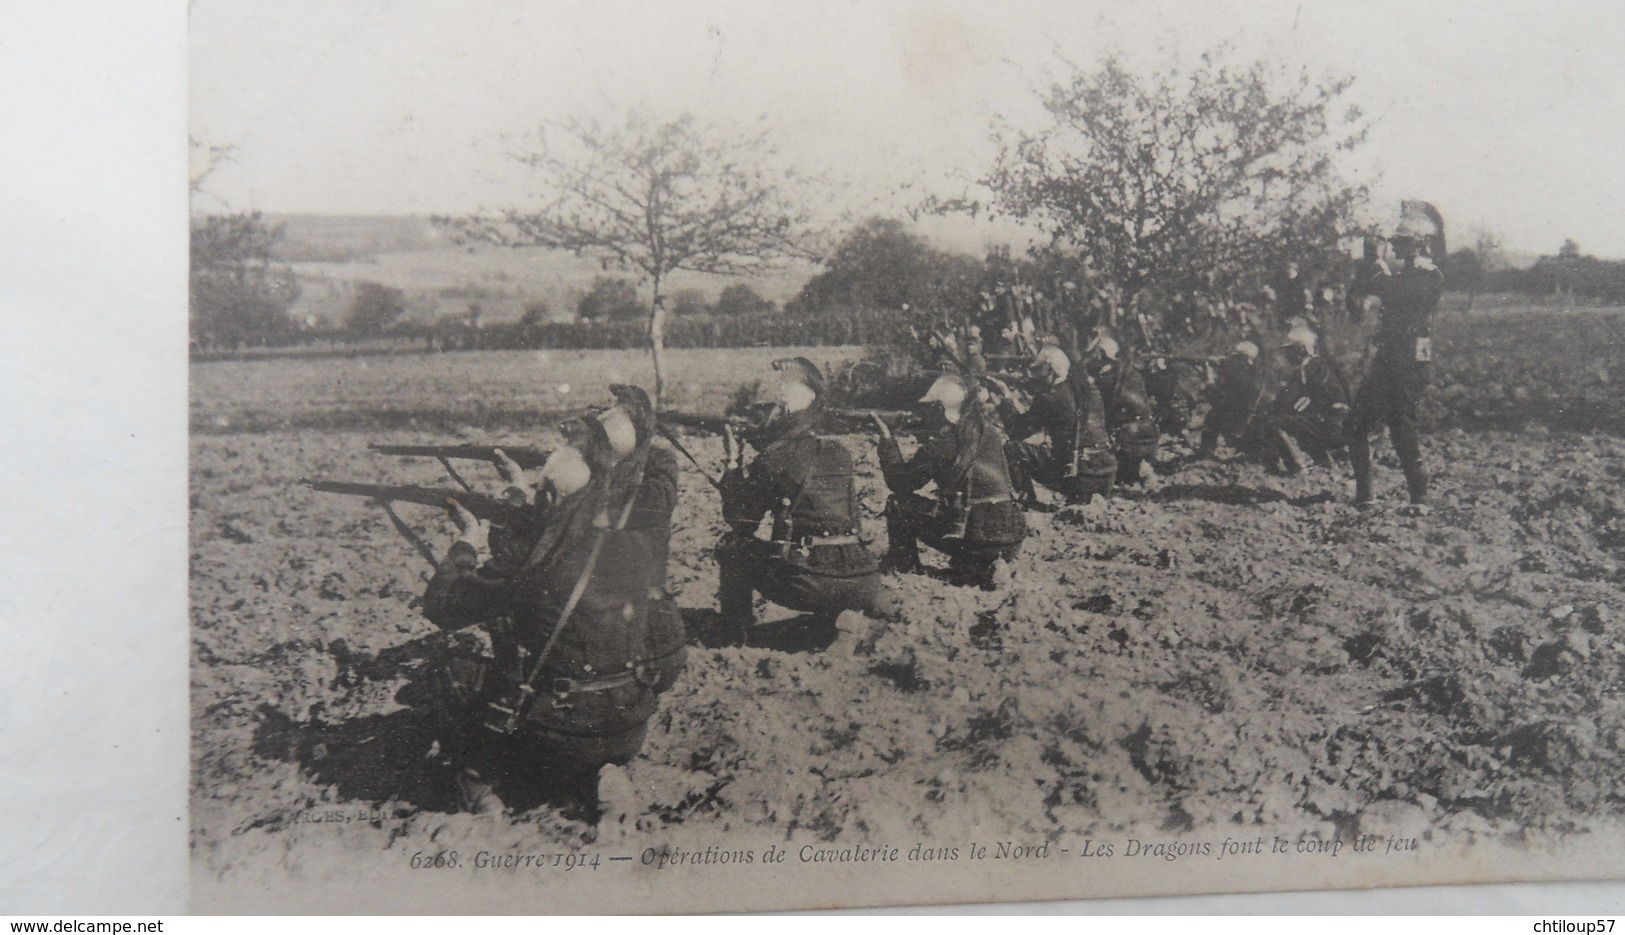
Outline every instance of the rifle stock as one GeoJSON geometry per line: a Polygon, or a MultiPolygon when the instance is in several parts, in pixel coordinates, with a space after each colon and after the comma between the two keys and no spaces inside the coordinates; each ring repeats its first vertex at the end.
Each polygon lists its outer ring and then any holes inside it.
{"type": "Polygon", "coordinates": [[[315,491],[361,497],[384,503],[404,502],[436,507],[450,512],[452,500],[461,505],[477,518],[499,525],[508,525],[527,508],[493,496],[450,489],[400,485],[386,485],[307,479],[299,483],[315,491]]]}
{"type": "Polygon", "coordinates": [[[368,446],[372,450],[386,455],[428,457],[443,459],[476,460],[496,463],[496,452],[498,448],[523,469],[528,470],[542,467],[550,455],[551,451],[535,448],[464,444],[456,445],[391,445],[374,443],[368,446]]]}

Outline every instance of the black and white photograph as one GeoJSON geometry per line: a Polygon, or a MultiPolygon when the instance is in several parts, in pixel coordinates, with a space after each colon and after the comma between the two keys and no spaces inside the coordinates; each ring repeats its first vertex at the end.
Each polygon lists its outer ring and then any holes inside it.
{"type": "Polygon", "coordinates": [[[1625,389],[1625,173],[1625,8],[1608,3],[1007,2],[192,1],[188,29],[188,855],[195,912],[639,913],[792,910],[1625,877],[1625,389]]]}

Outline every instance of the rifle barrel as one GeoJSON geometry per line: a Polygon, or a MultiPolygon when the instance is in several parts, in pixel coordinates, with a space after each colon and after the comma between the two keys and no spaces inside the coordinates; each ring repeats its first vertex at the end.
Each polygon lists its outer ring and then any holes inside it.
{"type": "Polygon", "coordinates": [[[314,491],[361,497],[384,502],[407,502],[450,510],[451,501],[455,501],[479,519],[501,521],[509,517],[516,507],[498,498],[487,495],[449,489],[399,485],[385,485],[349,482],[305,479],[300,482],[314,491]]]}
{"type": "Polygon", "coordinates": [[[495,452],[499,448],[521,468],[527,470],[539,468],[545,464],[551,452],[547,450],[522,446],[511,447],[503,446],[465,444],[455,445],[390,445],[373,443],[369,448],[382,454],[398,456],[411,456],[496,462],[495,452]]]}
{"type": "Polygon", "coordinates": [[[920,421],[919,417],[913,412],[905,410],[891,410],[860,408],[832,409],[826,411],[832,419],[847,423],[855,423],[868,428],[872,423],[872,419],[878,417],[894,430],[901,429],[906,431],[917,427],[920,421]]]}

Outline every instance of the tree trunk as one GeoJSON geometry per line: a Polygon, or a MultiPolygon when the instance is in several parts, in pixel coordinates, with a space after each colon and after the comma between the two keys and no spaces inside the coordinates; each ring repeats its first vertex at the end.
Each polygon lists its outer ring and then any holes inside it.
{"type": "Polygon", "coordinates": [[[655,379],[654,404],[657,411],[663,407],[665,399],[664,362],[665,337],[664,332],[666,313],[664,297],[660,294],[661,277],[657,276],[653,277],[654,287],[654,300],[649,320],[648,339],[655,379]]]}

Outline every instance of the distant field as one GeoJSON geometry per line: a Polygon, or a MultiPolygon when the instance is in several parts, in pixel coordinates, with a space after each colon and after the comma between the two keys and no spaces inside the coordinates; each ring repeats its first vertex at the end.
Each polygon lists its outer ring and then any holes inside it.
{"type": "MultiPolygon", "coordinates": [[[[547,423],[548,414],[607,402],[609,384],[626,381],[653,389],[652,372],[647,351],[571,351],[553,350],[375,356],[356,358],[327,357],[209,362],[192,366],[190,421],[193,433],[214,434],[304,428],[334,429],[415,428],[449,431],[524,428],[547,423]]],[[[801,354],[822,365],[838,365],[861,354],[859,348],[824,348],[675,349],[668,352],[670,406],[722,411],[738,385],[764,379],[774,358],[801,354]]]]}
{"type": "MultiPolygon", "coordinates": [[[[423,219],[394,217],[376,218],[273,217],[272,221],[287,225],[282,253],[297,274],[304,291],[291,311],[296,319],[316,318],[339,324],[346,317],[359,282],[372,281],[403,290],[408,300],[405,320],[429,322],[444,316],[466,314],[470,302],[478,303],[487,322],[515,321],[532,302],[544,301],[553,314],[570,317],[596,275],[623,275],[636,280],[637,275],[605,271],[598,263],[549,250],[459,246],[423,219]]],[[[730,283],[741,280],[777,303],[794,296],[813,269],[801,263],[769,276],[741,279],[678,273],[664,289],[668,292],[697,288],[711,301],[730,283]]]]}

